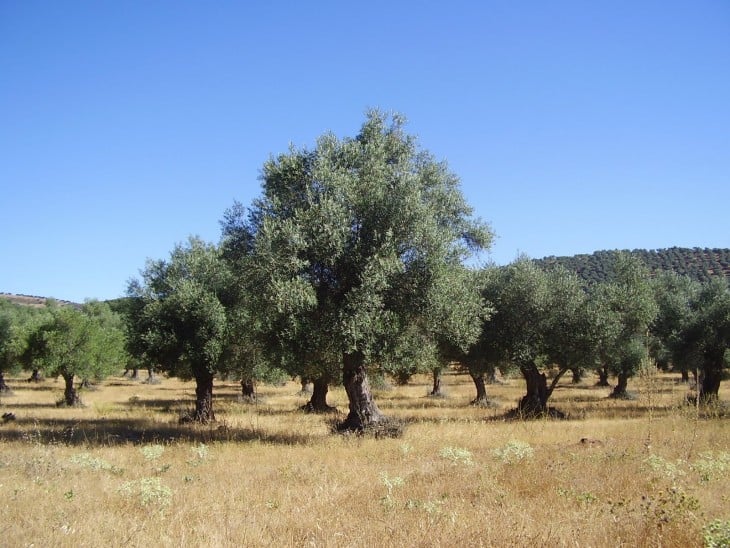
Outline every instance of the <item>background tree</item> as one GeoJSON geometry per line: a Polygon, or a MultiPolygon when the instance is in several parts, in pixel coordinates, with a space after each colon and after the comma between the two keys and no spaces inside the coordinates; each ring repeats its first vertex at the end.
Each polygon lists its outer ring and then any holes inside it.
{"type": "Polygon", "coordinates": [[[656,315],[657,309],[648,271],[639,258],[626,254],[618,254],[614,264],[611,280],[596,287],[595,297],[600,302],[599,306],[604,317],[604,333],[611,334],[602,338],[603,347],[599,351],[609,368],[617,377],[617,383],[610,397],[621,398],[628,397],[627,390],[628,379],[635,375],[648,355],[648,328],[656,315]]]}
{"type": "Polygon", "coordinates": [[[558,369],[548,389],[548,397],[551,395],[563,375],[572,371],[574,379],[585,369],[594,370],[597,357],[595,352],[600,326],[596,309],[592,304],[577,275],[559,267],[550,269],[547,273],[548,303],[544,325],[544,350],[548,364],[556,365],[558,369]]]}
{"type": "Polygon", "coordinates": [[[670,271],[658,276],[653,280],[654,296],[658,312],[650,327],[651,340],[650,345],[651,354],[661,368],[666,369],[671,367],[680,372],[684,381],[689,380],[689,374],[697,371],[693,368],[696,364],[682,356],[682,330],[691,312],[693,302],[695,302],[701,289],[701,284],[686,276],[680,276],[670,271]]]}
{"type": "Polygon", "coordinates": [[[120,326],[120,321],[106,304],[95,302],[86,304],[82,311],[70,306],[52,306],[49,310],[50,316],[30,334],[27,350],[34,361],[46,374],[63,377],[65,383],[64,403],[69,406],[79,405],[80,401],[74,383],[75,376],[85,379],[101,379],[116,370],[125,362],[124,341],[124,334],[120,326]]]}
{"type": "Polygon", "coordinates": [[[350,410],[342,428],[360,430],[384,419],[373,398],[367,377],[367,366],[378,363],[392,351],[417,317],[422,317],[442,280],[473,251],[488,245],[491,235],[486,226],[475,220],[458,187],[458,179],[430,155],[417,149],[414,138],[403,132],[403,120],[396,116],[390,118],[379,112],[370,112],[357,137],[341,140],[330,134],[320,137],[314,150],[292,150],[266,163],[263,170],[263,196],[256,204],[256,216],[259,221],[249,275],[259,288],[257,309],[266,310],[267,322],[282,347],[291,347],[305,336],[317,352],[325,356],[338,355],[350,410]]]}
{"type": "Polygon", "coordinates": [[[133,280],[128,286],[128,296],[138,301],[140,307],[135,316],[136,320],[133,326],[138,347],[147,360],[157,364],[169,374],[185,379],[194,378],[196,382],[196,405],[190,419],[205,422],[215,419],[213,408],[213,381],[216,373],[224,368],[225,352],[230,341],[228,320],[224,303],[231,285],[228,269],[220,257],[220,250],[215,246],[192,236],[186,244],[175,246],[168,260],[148,261],[141,280],[133,280]]]}
{"type": "Polygon", "coordinates": [[[27,346],[27,332],[31,323],[32,313],[35,309],[14,304],[4,299],[0,299],[0,394],[7,394],[11,391],[5,380],[5,374],[19,371],[22,366],[21,358],[27,346]]]}
{"type": "Polygon", "coordinates": [[[660,288],[659,292],[660,314],[653,326],[654,332],[662,341],[662,346],[668,350],[672,362],[680,369],[696,372],[697,382],[697,396],[703,403],[717,399],[723,372],[730,364],[730,290],[726,281],[720,278],[714,278],[700,285],[689,282],[681,278],[666,277],[659,280],[660,288]]]}
{"type": "Polygon", "coordinates": [[[494,312],[484,326],[482,336],[476,348],[472,349],[472,363],[481,357],[485,363],[504,364],[514,364],[520,371],[526,383],[526,394],[519,402],[518,411],[530,415],[546,413],[549,394],[546,375],[540,370],[545,358],[544,328],[548,307],[548,287],[546,274],[529,259],[521,258],[507,266],[495,269],[488,277],[484,292],[485,299],[493,304],[494,312]]]}

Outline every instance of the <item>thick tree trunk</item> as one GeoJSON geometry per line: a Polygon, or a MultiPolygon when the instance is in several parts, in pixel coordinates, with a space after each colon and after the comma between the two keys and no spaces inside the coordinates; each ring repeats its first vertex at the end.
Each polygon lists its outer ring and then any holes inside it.
{"type": "Polygon", "coordinates": [[[429,395],[435,397],[443,397],[442,385],[442,381],[441,368],[432,370],[433,383],[432,390],[429,395]]]}
{"type": "Polygon", "coordinates": [[[76,389],[73,382],[74,378],[73,374],[62,373],[62,376],[65,382],[64,400],[64,404],[69,407],[74,406],[80,406],[80,400],[76,389]]]}
{"type": "Polygon", "coordinates": [[[241,389],[241,395],[243,400],[251,402],[255,402],[257,397],[256,395],[255,386],[253,379],[249,378],[244,378],[240,381],[241,389]]]}
{"type": "Polygon", "coordinates": [[[700,372],[700,380],[698,384],[699,391],[698,394],[699,400],[704,403],[714,401],[718,399],[719,390],[722,378],[722,370],[719,368],[708,368],[700,372]]]}
{"type": "Polygon", "coordinates": [[[619,399],[628,397],[627,390],[628,376],[624,373],[618,373],[618,380],[617,384],[611,394],[610,397],[619,399]]]}
{"type": "Polygon", "coordinates": [[[535,416],[544,414],[548,411],[547,403],[550,393],[547,386],[547,378],[545,374],[540,372],[535,363],[519,367],[526,382],[526,394],[519,402],[518,409],[521,413],[530,416],[535,416]]]}
{"type": "Polygon", "coordinates": [[[196,405],[194,414],[192,417],[192,421],[205,423],[215,421],[215,416],[213,410],[213,381],[214,375],[207,373],[196,377],[196,405]]]}
{"type": "Polygon", "coordinates": [[[690,380],[689,376],[689,372],[687,369],[683,369],[681,372],[681,382],[685,383],[689,383],[690,380]]]}
{"type": "Polygon", "coordinates": [[[366,428],[386,420],[374,401],[367,377],[364,361],[364,356],[359,352],[353,353],[345,353],[343,357],[343,384],[349,400],[349,413],[345,421],[338,426],[339,431],[356,431],[361,432],[366,428]]]}
{"type": "Polygon", "coordinates": [[[608,369],[606,367],[602,367],[597,370],[599,377],[598,381],[595,386],[599,386],[606,387],[610,386],[608,369]]]}
{"type": "Polygon", "coordinates": [[[27,380],[27,382],[31,382],[36,383],[41,382],[43,381],[43,377],[40,373],[39,369],[33,369],[31,375],[27,380]]]}
{"type": "Polygon", "coordinates": [[[335,408],[327,404],[328,382],[326,378],[322,377],[315,380],[313,384],[313,388],[311,397],[308,403],[303,408],[305,411],[315,413],[326,413],[335,411],[335,408]]]}
{"type": "Polygon", "coordinates": [[[485,382],[485,377],[484,373],[478,373],[470,371],[470,375],[474,383],[476,390],[476,398],[471,401],[471,405],[483,406],[488,404],[487,394],[485,382]]]}

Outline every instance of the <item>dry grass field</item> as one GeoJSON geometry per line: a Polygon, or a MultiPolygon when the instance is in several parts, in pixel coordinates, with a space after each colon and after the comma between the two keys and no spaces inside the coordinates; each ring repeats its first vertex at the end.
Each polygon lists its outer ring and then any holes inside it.
{"type": "MultiPolygon", "coordinates": [[[[0,546],[371,546],[703,546],[703,530],[714,520],[730,521],[730,421],[721,413],[702,413],[682,404],[687,388],[664,375],[630,381],[639,398],[635,401],[606,400],[608,390],[586,384],[559,386],[551,403],[570,416],[565,420],[505,420],[505,412],[514,407],[524,387],[520,378],[487,387],[496,404],[490,409],[469,407],[474,390],[469,377],[451,374],[444,377],[447,398],[428,398],[429,380],[420,376],[407,386],[376,392],[381,410],[408,423],[403,436],[395,440],[330,434],[331,417],[308,415],[296,410],[307,400],[294,381],[281,387],[259,386],[260,400],[256,405],[238,402],[236,382],[219,382],[216,388],[217,423],[208,426],[178,425],[178,417],[191,406],[195,385],[168,378],[154,386],[118,377],[106,380],[97,390],[83,392],[84,408],[56,408],[63,389],[61,381],[29,385],[22,376],[8,379],[14,395],[0,398],[0,412],[13,412],[17,419],[0,425],[0,546]]],[[[334,388],[329,403],[346,410],[344,390],[334,388]]],[[[730,399],[726,382],[720,398],[730,399]]]]}

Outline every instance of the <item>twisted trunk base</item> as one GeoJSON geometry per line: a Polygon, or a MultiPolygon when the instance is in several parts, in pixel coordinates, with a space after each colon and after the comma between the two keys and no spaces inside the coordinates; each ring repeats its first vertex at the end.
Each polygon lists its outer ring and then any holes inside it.
{"type": "Polygon", "coordinates": [[[338,431],[363,432],[366,428],[371,428],[385,421],[385,417],[378,408],[373,398],[366,372],[363,353],[358,352],[353,353],[345,353],[343,357],[343,384],[347,394],[349,403],[349,412],[347,418],[337,426],[338,431]]]}
{"type": "Polygon", "coordinates": [[[318,378],[313,383],[313,387],[310,399],[302,408],[304,411],[314,413],[328,413],[335,412],[336,408],[327,404],[327,397],[329,381],[325,378],[318,378]]]}

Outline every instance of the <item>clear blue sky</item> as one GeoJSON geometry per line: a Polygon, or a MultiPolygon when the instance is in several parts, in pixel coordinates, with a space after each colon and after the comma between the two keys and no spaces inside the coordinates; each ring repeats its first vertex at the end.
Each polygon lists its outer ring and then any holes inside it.
{"type": "Polygon", "coordinates": [[[490,258],[505,265],[522,252],[534,258],[615,249],[730,246],[730,4],[727,0],[663,1],[418,1],[318,2],[72,1],[0,0],[0,290],[78,301],[119,297],[149,258],[163,258],[191,233],[217,242],[222,214],[236,199],[247,204],[260,193],[259,171],[265,159],[294,145],[309,146],[325,131],[354,136],[370,106],[405,114],[422,147],[450,163],[477,215],[490,222],[498,236],[490,258]]]}

